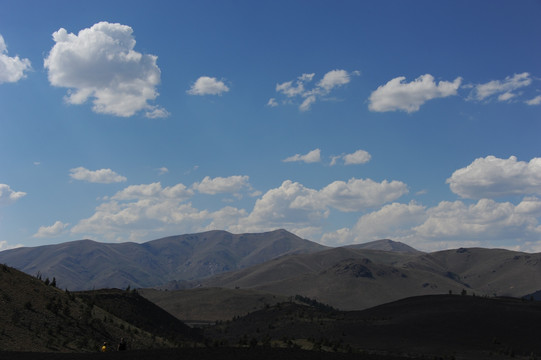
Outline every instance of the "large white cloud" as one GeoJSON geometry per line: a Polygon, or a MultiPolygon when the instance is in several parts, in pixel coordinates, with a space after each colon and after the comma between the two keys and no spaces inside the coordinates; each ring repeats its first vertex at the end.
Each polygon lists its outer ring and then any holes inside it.
{"type": "Polygon", "coordinates": [[[495,80],[482,84],[473,85],[473,89],[469,96],[469,99],[481,101],[486,99],[494,95],[498,95],[498,101],[506,101],[518,95],[512,92],[515,90],[528,86],[532,83],[532,80],[529,73],[525,72],[520,74],[516,74],[506,77],[503,81],[495,80]]]}
{"type": "Polygon", "coordinates": [[[0,83],[11,82],[16,82],[25,77],[26,76],[25,72],[29,71],[31,68],[31,63],[29,59],[22,59],[17,56],[13,57],[9,57],[6,44],[2,35],[0,33],[0,83]]]}
{"type": "Polygon", "coordinates": [[[211,178],[207,176],[200,182],[192,184],[192,188],[200,192],[205,194],[232,193],[237,193],[244,188],[250,189],[251,187],[249,183],[249,176],[234,175],[236,176],[211,178]]]}
{"type": "Polygon", "coordinates": [[[514,195],[541,194],[541,158],[533,158],[528,162],[518,161],[516,157],[512,156],[507,159],[501,159],[494,156],[486,156],[488,157],[475,159],[471,164],[464,168],[456,170],[447,181],[452,191],[462,197],[475,199],[486,198],[491,198],[509,195],[514,195]]]}
{"type": "Polygon", "coordinates": [[[376,207],[395,200],[408,192],[407,185],[399,181],[390,181],[385,180],[380,183],[374,181],[370,179],[358,179],[352,178],[348,182],[340,181],[335,181],[318,191],[312,190],[303,195],[299,195],[292,203],[292,207],[298,208],[317,209],[324,209],[328,207],[332,207],[341,211],[348,212],[360,211],[366,209],[376,207]]]}
{"type": "Polygon", "coordinates": [[[40,238],[43,237],[54,237],[59,235],[63,233],[69,225],[69,224],[61,222],[62,221],[56,221],[53,225],[49,226],[42,226],[38,229],[37,233],[32,236],[35,237],[40,238]]]}
{"type": "Polygon", "coordinates": [[[282,161],[284,162],[300,162],[311,163],[320,162],[321,160],[321,153],[320,149],[315,149],[311,151],[310,150],[307,154],[301,155],[303,154],[296,154],[287,158],[282,161]]]}
{"type": "Polygon", "coordinates": [[[226,86],[224,82],[213,77],[201,76],[195,82],[187,92],[192,95],[220,95],[230,90],[228,86],[226,86]]]}
{"type": "Polygon", "coordinates": [[[539,222],[541,215],[541,199],[534,197],[525,197],[517,206],[507,202],[498,202],[488,199],[482,199],[475,203],[468,205],[461,201],[448,202],[444,201],[431,208],[412,202],[408,204],[393,203],[360,217],[356,224],[351,228],[344,228],[323,235],[322,242],[329,245],[340,245],[354,243],[360,243],[385,238],[402,241],[421,250],[430,251],[467,246],[497,247],[503,244],[516,244],[512,248],[517,250],[530,251],[541,246],[541,226],[539,222]]]}
{"type": "Polygon", "coordinates": [[[336,181],[326,186],[320,190],[310,189],[297,182],[289,180],[284,181],[280,187],[267,191],[256,203],[252,212],[245,218],[240,219],[239,225],[232,229],[239,231],[259,231],[280,228],[285,228],[305,233],[315,233],[322,225],[323,220],[328,217],[332,208],[347,212],[354,211],[359,211],[393,201],[407,192],[407,187],[402,183],[397,181],[377,183],[369,179],[352,179],[347,182],[336,181]]]}
{"type": "MultiPolygon", "coordinates": [[[[312,105],[320,99],[324,99],[328,95],[335,89],[350,82],[352,76],[360,75],[360,71],[347,72],[346,70],[336,69],[326,73],[320,81],[310,88],[308,86],[314,79],[315,73],[305,73],[293,80],[277,84],[275,88],[276,92],[283,94],[288,99],[298,98],[303,99],[298,107],[302,111],[306,111],[310,110],[312,105]]],[[[267,105],[274,107],[279,105],[275,98],[271,98],[267,105]]]]}
{"type": "Polygon", "coordinates": [[[118,174],[110,169],[89,170],[83,167],[78,167],[70,170],[70,177],[77,180],[85,181],[93,183],[109,183],[126,182],[127,178],[118,174]]]}
{"type": "Polygon", "coordinates": [[[247,217],[240,219],[238,225],[230,228],[237,232],[255,232],[271,230],[279,228],[284,228],[296,231],[307,228],[316,227],[321,225],[321,221],[329,215],[329,211],[320,207],[314,208],[293,205],[296,199],[303,196],[309,196],[314,190],[305,187],[301,184],[290,180],[285,180],[280,187],[269,190],[259,199],[256,202],[252,212],[247,217]]]}
{"type": "Polygon", "coordinates": [[[369,107],[370,111],[383,112],[400,110],[410,113],[418,111],[423,104],[428,100],[456,95],[462,80],[459,76],[453,82],[443,81],[436,83],[433,76],[429,74],[425,74],[408,83],[404,82],[406,78],[402,76],[392,79],[384,85],[378,87],[369,97],[369,107]]]}
{"type": "Polygon", "coordinates": [[[361,216],[352,228],[343,228],[330,233],[324,234],[322,238],[323,243],[334,246],[355,243],[361,243],[386,238],[399,239],[412,233],[411,228],[420,224],[427,219],[426,211],[426,207],[411,201],[409,204],[396,203],[388,204],[377,210],[361,216]]]}
{"type": "Polygon", "coordinates": [[[418,237],[428,239],[448,240],[459,239],[477,240],[485,242],[502,240],[521,241],[534,239],[541,240],[541,228],[537,219],[541,216],[541,200],[533,197],[528,197],[516,206],[508,202],[501,203],[488,199],[481,199],[476,204],[467,205],[460,201],[450,202],[442,202],[437,206],[427,211],[428,219],[418,226],[412,229],[418,237]]]}
{"type": "Polygon", "coordinates": [[[0,205],[6,205],[14,203],[16,201],[21,198],[25,196],[26,194],[25,192],[17,191],[12,190],[10,186],[6,184],[0,184],[0,205]]]}
{"type": "Polygon", "coordinates": [[[102,113],[125,117],[133,116],[138,111],[145,110],[148,117],[166,116],[167,112],[163,109],[148,103],[158,96],[156,87],[160,82],[160,70],[156,64],[157,56],[148,54],[142,54],[134,50],[136,42],[133,36],[133,31],[131,27],[116,23],[100,22],[89,28],[83,29],[77,35],[67,32],[63,27],[52,34],[55,44],[44,61],[44,65],[47,70],[50,83],[54,86],[70,88],[65,99],[72,104],[81,104],[86,102],[89,98],[93,98],[93,110],[98,113],[102,113]]]}

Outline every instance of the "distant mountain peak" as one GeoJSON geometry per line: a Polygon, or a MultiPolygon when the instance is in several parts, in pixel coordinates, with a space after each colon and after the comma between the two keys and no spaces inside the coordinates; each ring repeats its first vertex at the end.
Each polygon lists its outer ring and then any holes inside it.
{"type": "Polygon", "coordinates": [[[420,253],[422,252],[408,245],[401,242],[394,241],[390,239],[383,239],[360,244],[356,244],[345,246],[347,248],[354,249],[358,249],[375,250],[396,252],[411,253],[420,253]]]}

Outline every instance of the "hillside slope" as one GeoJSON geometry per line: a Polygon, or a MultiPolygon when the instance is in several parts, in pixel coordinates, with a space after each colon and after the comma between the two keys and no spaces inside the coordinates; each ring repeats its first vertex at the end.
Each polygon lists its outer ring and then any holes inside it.
{"type": "Polygon", "coordinates": [[[317,253],[287,256],[245,269],[213,276],[194,284],[200,287],[216,287],[253,289],[268,293],[286,296],[293,296],[297,294],[310,297],[344,310],[359,310],[411,296],[467,292],[482,295],[514,296],[519,297],[533,293],[541,288],[541,254],[529,254],[497,249],[463,249],[442,251],[430,254],[363,250],[345,247],[326,250],[317,253]]]}

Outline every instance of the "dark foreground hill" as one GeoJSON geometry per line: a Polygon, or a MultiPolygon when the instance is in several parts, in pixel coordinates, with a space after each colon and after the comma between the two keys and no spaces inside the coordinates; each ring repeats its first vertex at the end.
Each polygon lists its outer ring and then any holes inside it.
{"type": "Polygon", "coordinates": [[[126,291],[118,289],[103,289],[94,291],[78,292],[74,294],[82,299],[87,303],[94,305],[123,320],[137,327],[154,335],[171,340],[180,344],[187,340],[191,340],[195,342],[201,342],[203,338],[198,330],[190,327],[160,307],[139,295],[137,291],[126,291]]]}
{"type": "Polygon", "coordinates": [[[39,273],[50,278],[57,277],[60,287],[72,290],[85,290],[105,288],[125,288],[129,286],[133,288],[152,287],[175,281],[176,286],[182,286],[183,281],[197,279],[228,271],[236,270],[264,262],[283,255],[305,253],[319,251],[327,247],[302,239],[284,230],[277,230],[271,232],[252,234],[234,234],[224,231],[216,231],[168,237],[140,244],[132,243],[101,243],[89,240],[83,240],[53,245],[13,249],[0,252],[0,263],[4,263],[32,275],[39,273]]]}
{"type": "Polygon", "coordinates": [[[106,310],[107,302],[100,299],[101,294],[91,299],[84,299],[78,295],[61,290],[53,286],[54,282],[40,280],[5,265],[0,265],[0,350],[47,352],[95,352],[105,340],[114,347],[122,337],[128,341],[130,348],[139,349],[175,346],[181,342],[192,343],[199,340],[185,325],[136,293],[116,294],[113,306],[106,310]]]}
{"type": "Polygon", "coordinates": [[[244,343],[256,345],[300,347],[314,350],[379,353],[424,358],[491,359],[510,356],[535,358],[541,356],[541,344],[537,327],[541,320],[541,303],[509,298],[489,298],[455,295],[440,295],[409,298],[362,311],[342,312],[322,306],[308,306],[293,302],[280,304],[209,328],[206,334],[223,343],[244,343]]]}

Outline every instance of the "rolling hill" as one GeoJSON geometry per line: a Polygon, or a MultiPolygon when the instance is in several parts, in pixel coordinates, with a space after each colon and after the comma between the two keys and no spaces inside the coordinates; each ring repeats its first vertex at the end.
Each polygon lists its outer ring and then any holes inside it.
{"type": "Polygon", "coordinates": [[[90,240],[82,240],[53,245],[12,249],[0,252],[0,262],[16,268],[31,275],[41,274],[50,278],[56,277],[59,287],[75,290],[85,290],[99,288],[153,287],[175,281],[177,286],[184,281],[198,279],[223,272],[235,270],[258,264],[283,255],[315,252],[327,248],[316,243],[302,239],[284,230],[277,230],[272,232],[253,234],[242,234],[238,235],[223,231],[212,231],[201,233],[167,237],[140,244],[134,243],[101,243],[90,240]]]}
{"type": "Polygon", "coordinates": [[[198,287],[218,287],[248,289],[285,296],[304,295],[343,310],[359,310],[411,296],[465,292],[478,295],[519,297],[536,292],[541,286],[541,254],[530,254],[498,249],[488,249],[476,248],[441,251],[427,254],[416,252],[394,252],[351,248],[351,247],[324,250],[316,253],[285,256],[249,268],[217,275],[194,283],[198,287]]]}

